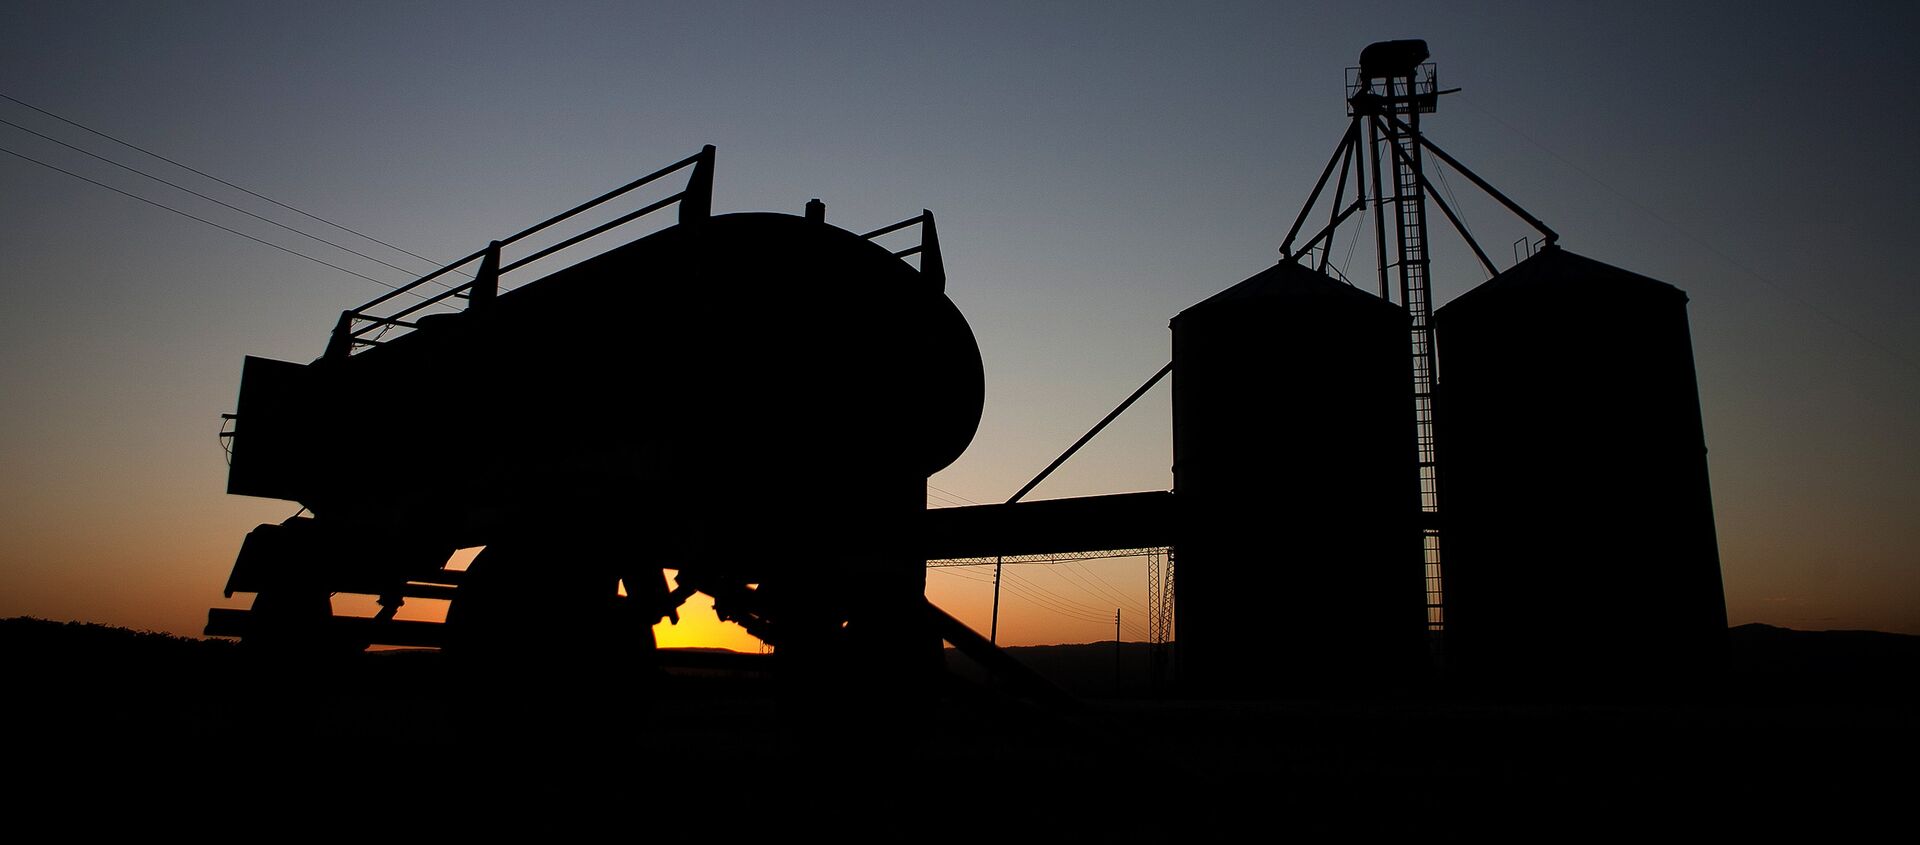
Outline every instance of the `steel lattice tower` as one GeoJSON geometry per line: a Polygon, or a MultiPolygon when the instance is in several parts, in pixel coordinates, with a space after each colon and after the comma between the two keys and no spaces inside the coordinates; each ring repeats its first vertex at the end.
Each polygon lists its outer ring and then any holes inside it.
{"type": "Polygon", "coordinates": [[[1152,648],[1152,681],[1157,687],[1167,679],[1174,620],[1174,557],[1172,548],[1150,550],[1147,556],[1147,617],[1148,638],[1152,648]]]}

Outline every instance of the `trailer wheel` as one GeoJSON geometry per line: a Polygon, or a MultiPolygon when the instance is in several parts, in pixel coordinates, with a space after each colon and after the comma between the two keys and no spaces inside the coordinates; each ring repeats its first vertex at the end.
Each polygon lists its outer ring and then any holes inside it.
{"type": "Polygon", "coordinates": [[[448,610],[449,647],[472,657],[489,661],[526,658],[549,664],[586,661],[599,664],[598,671],[607,671],[606,661],[650,663],[655,646],[650,620],[641,619],[618,594],[619,578],[597,556],[573,553],[561,546],[536,547],[520,543],[490,543],[473,561],[448,610]]]}
{"type": "Polygon", "coordinates": [[[330,623],[333,616],[330,593],[320,589],[277,586],[257,593],[250,607],[250,630],[241,640],[243,646],[250,650],[286,655],[320,655],[362,650],[337,641],[331,636],[330,623]]]}

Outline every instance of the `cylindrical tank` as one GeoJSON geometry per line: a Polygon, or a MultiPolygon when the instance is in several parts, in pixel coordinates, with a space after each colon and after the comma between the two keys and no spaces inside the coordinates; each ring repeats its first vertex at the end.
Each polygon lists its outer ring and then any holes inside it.
{"type": "Polygon", "coordinates": [[[1176,550],[1177,656],[1182,681],[1204,691],[1309,692],[1404,678],[1424,657],[1424,616],[1407,316],[1403,309],[1290,261],[1277,265],[1180,313],[1173,320],[1175,493],[1184,519],[1176,550]]]}
{"type": "MultiPolygon", "coordinates": [[[[979,349],[964,319],[934,280],[867,239],[817,220],[758,212],[684,222],[500,295],[485,306],[419,320],[417,329],[360,354],[302,365],[251,361],[242,394],[229,491],[299,501],[344,545],[488,546],[454,600],[454,614],[475,619],[480,595],[509,599],[576,569],[611,601],[614,581],[666,567],[739,586],[759,584],[759,597],[836,631],[854,605],[918,625],[924,572],[918,528],[926,478],[965,450],[981,417],[984,389],[979,349]],[[622,560],[626,575],[608,570],[605,560],[622,560]]],[[[410,574],[390,566],[381,573],[396,584],[410,574]]],[[[549,602],[564,617],[580,603],[549,602]]],[[[437,570],[445,552],[418,565],[437,570]]]]}
{"type": "Polygon", "coordinates": [[[951,462],[968,445],[980,417],[984,389],[978,350],[966,322],[940,289],[884,249],[838,227],[781,214],[734,214],[669,228],[499,296],[488,308],[420,320],[421,328],[349,359],[315,361],[272,407],[243,415],[235,469],[275,451],[274,494],[306,504],[322,517],[380,511],[457,534],[461,545],[481,544],[500,515],[568,510],[583,519],[618,518],[647,534],[661,522],[683,535],[690,519],[738,544],[763,540],[769,548],[805,547],[822,526],[851,518],[844,507],[873,486],[915,488],[883,479],[922,479],[951,462]],[[269,447],[295,444],[297,461],[269,447]]]}
{"type": "Polygon", "coordinates": [[[1550,246],[1438,310],[1436,324],[1440,371],[1438,401],[1449,664],[1473,677],[1515,685],[1595,682],[1609,686],[1713,669],[1724,656],[1726,619],[1684,292],[1670,285],[1550,246]]]}

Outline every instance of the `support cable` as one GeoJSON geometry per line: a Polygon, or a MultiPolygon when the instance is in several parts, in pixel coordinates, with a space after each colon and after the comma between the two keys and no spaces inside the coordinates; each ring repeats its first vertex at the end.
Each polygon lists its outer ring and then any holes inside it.
{"type": "MultiPolygon", "coordinates": [[[[1392,145],[1396,161],[1406,165],[1421,187],[1465,241],[1488,274],[1489,278],[1498,274],[1499,270],[1485,253],[1447,202],[1424,175],[1423,169],[1416,167],[1409,157],[1408,153],[1397,145],[1392,145]]],[[[1420,153],[1417,148],[1413,154],[1420,153]]]]}

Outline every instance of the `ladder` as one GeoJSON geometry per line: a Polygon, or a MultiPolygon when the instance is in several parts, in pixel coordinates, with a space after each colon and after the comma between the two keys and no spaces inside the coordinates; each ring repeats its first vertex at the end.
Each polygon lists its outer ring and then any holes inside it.
{"type": "MultiPolygon", "coordinates": [[[[1394,147],[1394,198],[1399,244],[1399,265],[1402,300],[1409,314],[1421,514],[1422,556],[1424,568],[1428,630],[1437,632],[1444,628],[1444,616],[1438,511],[1437,468],[1434,428],[1433,390],[1436,379],[1429,259],[1425,248],[1427,237],[1420,144],[1417,135],[1418,113],[1410,114],[1412,132],[1401,131],[1389,122],[1386,142],[1394,147]]],[[[1413,92],[1394,91],[1404,96],[1413,92]]]]}

